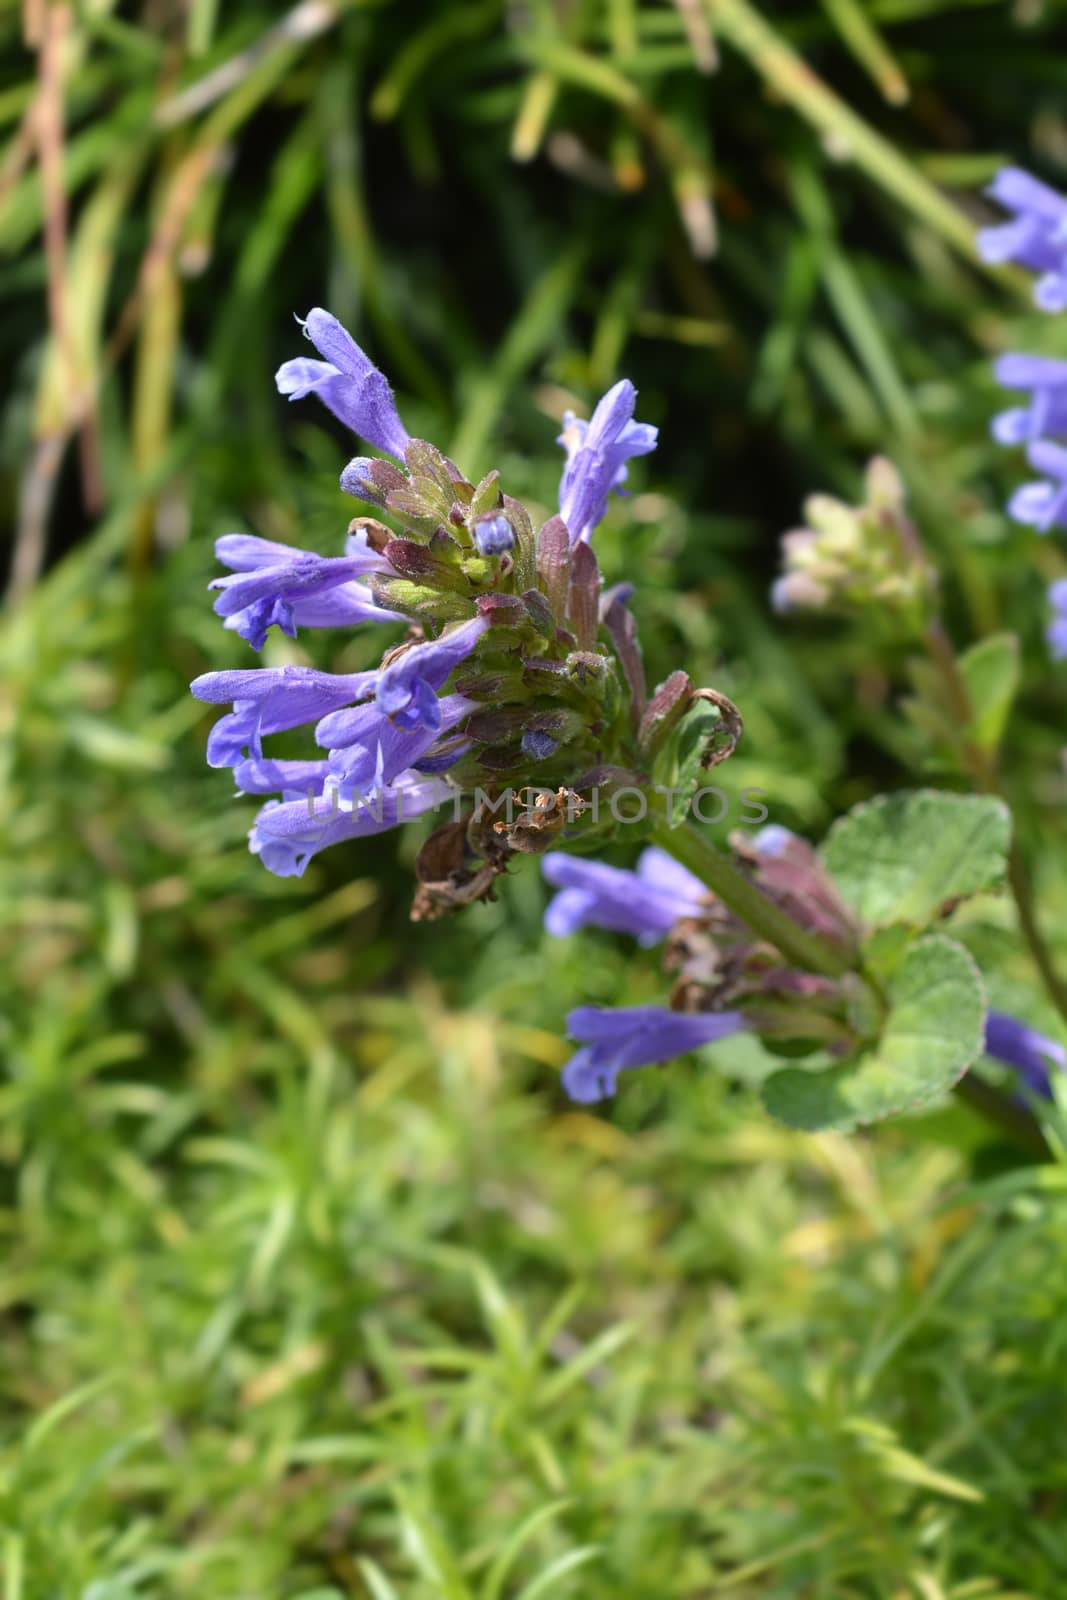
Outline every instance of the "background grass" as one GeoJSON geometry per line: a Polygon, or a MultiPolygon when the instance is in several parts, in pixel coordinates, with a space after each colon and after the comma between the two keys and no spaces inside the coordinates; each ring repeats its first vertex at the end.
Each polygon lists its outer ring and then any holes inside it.
{"type": "MultiPolygon", "coordinates": [[[[632,578],[653,682],[679,663],[741,702],[749,731],[722,787],[763,786],[773,818],[816,835],[840,808],[915,771],[943,778],[900,706],[906,664],[839,625],[782,627],[765,604],[778,535],[813,488],[852,493],[873,450],[897,459],[942,566],[957,638],[1011,625],[1024,634],[1029,682],[1009,735],[1007,775],[1053,938],[1067,908],[1062,826],[1063,685],[1043,656],[1043,583],[1065,564],[998,509],[1021,464],[987,443],[993,351],[1062,348],[1063,331],[1029,311],[1023,285],[980,269],[968,244],[981,183],[1008,157],[1064,180],[1062,6],[926,0],[488,3],[49,5],[2,5],[0,347],[8,374],[0,495],[15,535],[2,658],[0,1152],[3,1600],[634,1597],[783,1596],[1055,1600],[1067,1582],[1062,1445],[1067,1209],[1062,1168],[1023,1168],[960,1108],[854,1140],[795,1137],[768,1124],[754,1097],[760,1053],[736,1043],[633,1083],[603,1115],[567,1109],[554,1086],[569,1005],[661,995],[656,959],[604,936],[543,943],[537,870],[513,874],[499,901],[443,928],[406,922],[416,831],[320,857],[300,882],[271,880],[243,850],[251,808],[201,763],[207,720],[185,687],[196,672],[249,660],[207,605],[212,537],[235,528],[336,550],[350,509],[334,485],[350,443],[319,407],[287,408],[272,392],[274,366],[300,348],[292,315],[324,302],[342,316],[394,379],[407,424],[543,508],[555,497],[555,419],[627,371],[663,441],[597,539],[608,579],[632,578]]],[[[1005,905],[976,906],[967,935],[994,976],[994,998],[1044,1022],[1005,905]]],[[[377,643],[309,638],[266,655],[358,668],[377,643]]]]}

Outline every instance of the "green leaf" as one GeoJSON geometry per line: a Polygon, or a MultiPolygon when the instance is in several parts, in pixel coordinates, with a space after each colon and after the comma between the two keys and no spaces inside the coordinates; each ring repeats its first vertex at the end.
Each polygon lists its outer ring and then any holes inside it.
{"type": "Polygon", "coordinates": [[[1020,680],[1020,651],[1017,635],[1010,633],[1001,633],[985,638],[961,656],[958,664],[966,683],[974,711],[974,717],[969,731],[972,741],[984,750],[994,750],[999,744],[1020,680]]]}
{"type": "Polygon", "coordinates": [[[1011,815],[1003,802],[989,796],[968,796],[925,790],[881,796],[856,807],[832,827],[819,853],[842,898],[870,928],[904,922],[921,930],[935,920],[949,902],[975,894],[997,882],[1004,873],[1011,832],[1011,815]]]}
{"type": "Polygon", "coordinates": [[[942,935],[929,935],[913,945],[889,985],[889,1012],[880,1038],[847,1063],[815,1073],[790,1067],[771,1076],[763,1087],[764,1104],[772,1116],[796,1129],[846,1131],[902,1111],[922,1108],[946,1094],[978,1056],[983,1044],[986,1007],[983,983],[975,962],[962,946],[942,935]]]}

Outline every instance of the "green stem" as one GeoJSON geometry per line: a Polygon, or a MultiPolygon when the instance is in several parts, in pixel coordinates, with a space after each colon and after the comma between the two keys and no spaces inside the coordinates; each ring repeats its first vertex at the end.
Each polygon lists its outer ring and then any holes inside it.
{"type": "Polygon", "coordinates": [[[697,877],[756,934],[779,951],[790,963],[801,971],[829,976],[840,976],[852,970],[854,963],[849,954],[802,928],[754,885],[694,824],[690,818],[674,829],[662,821],[655,826],[654,835],[656,842],[697,877]]]}

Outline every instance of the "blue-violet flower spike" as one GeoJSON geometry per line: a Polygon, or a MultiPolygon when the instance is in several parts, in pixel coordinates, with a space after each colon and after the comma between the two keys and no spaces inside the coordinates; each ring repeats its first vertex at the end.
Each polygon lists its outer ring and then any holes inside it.
{"type": "Polygon", "coordinates": [[[1052,313],[1067,309],[1067,199],[1022,169],[1010,167],[1000,171],[986,192],[1013,216],[1009,222],[980,230],[977,237],[978,250],[984,259],[992,263],[1017,262],[1040,275],[1034,289],[1034,299],[1039,308],[1052,313]]]}

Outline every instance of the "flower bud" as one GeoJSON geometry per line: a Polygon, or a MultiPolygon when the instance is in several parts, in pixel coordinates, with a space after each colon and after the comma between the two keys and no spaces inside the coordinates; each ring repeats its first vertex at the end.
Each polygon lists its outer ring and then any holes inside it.
{"type": "Polygon", "coordinates": [[[934,598],[937,576],[905,511],[903,482],[893,464],[881,457],[871,460],[865,475],[865,501],[854,507],[823,493],[810,496],[803,507],[808,526],[785,533],[781,542],[784,572],[771,589],[771,603],[777,612],[828,610],[853,615],[886,616],[908,631],[917,632],[926,622],[934,598]]]}
{"type": "Polygon", "coordinates": [[[492,512],[476,520],[473,526],[473,533],[475,544],[480,554],[487,557],[499,557],[512,550],[515,543],[515,532],[509,519],[501,512],[492,512]]]}

